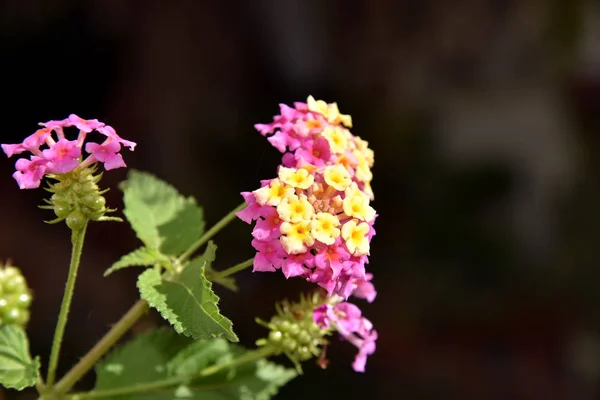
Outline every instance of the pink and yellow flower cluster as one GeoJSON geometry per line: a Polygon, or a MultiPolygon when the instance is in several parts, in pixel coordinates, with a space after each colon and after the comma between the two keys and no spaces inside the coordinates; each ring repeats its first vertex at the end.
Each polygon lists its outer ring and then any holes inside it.
{"type": "MultiPolygon", "coordinates": [[[[284,154],[276,178],[262,181],[260,189],[241,193],[248,205],[236,215],[247,223],[255,222],[252,245],[257,251],[254,261],[254,271],[274,271],[281,269],[286,278],[298,276],[317,284],[326,290],[330,299],[347,299],[352,295],[372,302],[377,295],[371,280],[373,276],[365,270],[370,252],[370,243],[375,231],[373,227],[377,214],[369,202],[375,198],[371,186],[374,155],[367,142],[352,134],[348,128],[352,127],[351,117],[340,113],[336,103],[328,104],[310,96],[305,103],[294,103],[294,107],[280,105],[280,115],[275,116],[272,123],[255,125],[256,129],[275,147],[284,154]]],[[[363,372],[367,356],[374,351],[377,335],[369,321],[361,317],[357,307],[348,303],[343,303],[333,306],[328,302],[329,309],[321,311],[330,317],[321,321],[323,326],[329,326],[329,322],[345,308],[358,310],[361,329],[344,330],[342,319],[333,324],[342,336],[359,346],[359,355],[353,368],[363,372]]],[[[321,312],[317,308],[315,318],[321,312]]]]}
{"type": "Polygon", "coordinates": [[[74,114],[63,120],[51,121],[38,124],[43,127],[26,138],[21,144],[2,144],[1,147],[8,157],[25,152],[31,153],[30,159],[22,158],[18,159],[15,165],[17,171],[13,175],[21,189],[30,189],[39,187],[41,181],[46,174],[65,174],[79,167],[84,168],[98,162],[103,163],[106,170],[113,169],[126,166],[120,153],[121,144],[133,151],[137,143],[120,138],[112,127],[96,120],[85,120],[74,114]],[[101,143],[85,142],[85,150],[89,155],[83,161],[82,152],[87,135],[95,130],[107,138],[101,143]],[[76,127],[80,131],[76,140],[68,140],[63,128],[76,127]],[[45,144],[48,148],[42,149],[45,144]],[[51,135],[55,134],[56,138],[51,135]]]}

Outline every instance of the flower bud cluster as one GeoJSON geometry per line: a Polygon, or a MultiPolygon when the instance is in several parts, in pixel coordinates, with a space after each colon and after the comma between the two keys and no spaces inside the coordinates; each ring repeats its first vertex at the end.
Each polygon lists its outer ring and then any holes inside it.
{"type": "Polygon", "coordinates": [[[313,309],[323,303],[322,296],[317,293],[311,296],[302,296],[300,302],[294,303],[283,301],[276,305],[277,313],[268,323],[257,319],[257,322],[270,330],[268,337],[257,341],[258,346],[269,346],[275,349],[277,354],[285,354],[297,365],[312,358],[321,356],[322,346],[326,343],[325,336],[329,335],[332,331],[318,326],[313,317],[313,309]]]}
{"type": "Polygon", "coordinates": [[[25,326],[29,322],[30,314],[29,310],[32,300],[32,296],[24,277],[19,269],[13,266],[0,266],[0,325],[5,324],[13,324],[21,326],[25,326]]]}
{"type": "Polygon", "coordinates": [[[48,176],[58,182],[49,184],[48,192],[54,193],[49,200],[45,200],[48,205],[41,207],[53,210],[57,218],[49,222],[56,223],[64,220],[69,228],[74,230],[81,229],[87,220],[99,220],[108,212],[115,211],[105,207],[106,201],[103,195],[107,190],[100,191],[97,184],[101,178],[101,174],[93,175],[97,168],[95,166],[81,169],[77,169],[65,174],[53,174],[48,176]]]}

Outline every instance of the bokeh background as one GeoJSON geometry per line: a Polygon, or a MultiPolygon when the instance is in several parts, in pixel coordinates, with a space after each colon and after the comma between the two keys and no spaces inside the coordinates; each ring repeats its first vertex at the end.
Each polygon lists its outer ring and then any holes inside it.
{"type": "MultiPolygon", "coordinates": [[[[310,94],[338,105],[355,119],[353,133],[367,140],[375,152],[374,187],[378,217],[369,266],[379,293],[374,304],[359,303],[380,334],[377,352],[369,359],[366,374],[355,374],[350,367],[355,349],[340,341],[327,350],[332,363],[326,371],[308,362],[304,375],[280,391],[279,399],[396,398],[419,399],[600,399],[600,266],[597,261],[600,224],[600,8],[597,2],[581,0],[298,0],[258,1],[5,0],[0,3],[1,143],[15,143],[36,130],[37,122],[63,118],[72,113],[112,124],[121,136],[140,143],[134,154],[124,151],[128,166],[152,172],[200,201],[210,226],[242,201],[239,192],[256,188],[260,180],[272,177],[281,155],[253,129],[253,123],[269,122],[280,104],[304,100],[310,94]]],[[[30,333],[32,352],[47,357],[67,271],[70,246],[65,226],[44,224],[52,215],[37,208],[45,194],[42,190],[20,191],[11,176],[15,159],[0,160],[0,259],[11,258],[26,274],[35,294],[30,333]]],[[[135,269],[103,279],[101,274],[119,256],[139,246],[136,237],[126,224],[104,223],[90,226],[59,372],[66,372],[136,300],[135,269]]],[[[254,323],[254,317],[270,318],[274,301],[312,288],[300,280],[286,281],[281,274],[253,274],[246,270],[238,275],[239,296],[218,287],[223,312],[231,318],[244,344],[251,346],[265,331],[254,323]]],[[[224,268],[251,257],[250,227],[237,220],[215,238],[220,249],[215,268],[224,268]]],[[[116,184],[127,175],[125,169],[105,174],[109,205],[123,206],[116,184]]],[[[155,313],[138,323],[133,334],[162,322],[155,313]]],[[[30,399],[33,393],[3,393],[0,397],[30,399]]],[[[91,388],[94,377],[91,373],[79,388],[91,388]]]]}

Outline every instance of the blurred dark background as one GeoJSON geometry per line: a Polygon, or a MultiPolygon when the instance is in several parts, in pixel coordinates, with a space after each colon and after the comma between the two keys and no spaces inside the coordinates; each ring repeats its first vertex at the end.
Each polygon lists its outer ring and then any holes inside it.
{"type": "MultiPolygon", "coordinates": [[[[37,129],[36,123],[75,114],[112,124],[121,136],[139,143],[135,152],[122,151],[129,167],[150,171],[197,198],[204,207],[209,227],[242,201],[239,192],[256,188],[260,180],[272,177],[281,155],[252,128],[254,123],[271,121],[280,104],[305,100],[308,95],[339,104],[341,111],[353,115],[355,133],[368,141],[375,152],[374,206],[379,213],[369,266],[379,293],[375,303],[357,302],[380,333],[377,352],[369,359],[365,375],[352,372],[353,346],[338,341],[327,351],[332,363],[326,371],[308,362],[304,375],[280,391],[279,399],[396,398],[421,399],[600,399],[600,267],[597,262],[600,192],[600,8],[596,2],[580,0],[417,0],[325,1],[309,0],[249,1],[5,0],[0,3],[1,143],[17,143],[37,129]]],[[[0,161],[0,259],[11,258],[25,273],[35,294],[30,330],[32,353],[42,355],[46,364],[67,270],[70,247],[67,227],[42,223],[52,218],[51,212],[37,209],[46,193],[41,190],[20,191],[11,176],[15,159],[0,161]]],[[[139,270],[128,270],[103,280],[102,273],[114,260],[140,244],[128,226],[109,223],[90,226],[59,372],[64,374],[136,300],[135,278],[139,270]]],[[[240,295],[218,288],[223,312],[233,320],[237,333],[248,346],[266,332],[254,323],[254,316],[269,319],[275,301],[312,288],[300,280],[286,281],[281,274],[255,274],[245,271],[239,274],[240,295]]],[[[237,220],[215,239],[220,248],[215,268],[225,268],[252,256],[250,227],[237,220]]],[[[124,168],[105,174],[109,205],[123,207],[117,184],[128,172],[124,168]]],[[[136,332],[162,322],[153,313],[136,326],[136,332]]],[[[7,398],[31,398],[33,394],[4,393],[7,398]]],[[[93,386],[92,374],[79,386],[83,389],[93,386]]]]}

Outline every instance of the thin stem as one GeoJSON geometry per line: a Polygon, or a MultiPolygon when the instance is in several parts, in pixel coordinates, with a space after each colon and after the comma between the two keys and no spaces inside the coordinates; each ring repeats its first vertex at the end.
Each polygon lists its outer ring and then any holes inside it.
{"type": "Polygon", "coordinates": [[[186,260],[197,250],[211,238],[233,220],[236,216],[235,214],[240,211],[246,207],[246,203],[242,203],[219,221],[196,242],[186,251],[178,258],[178,262],[182,263],[186,260]]]}
{"type": "Polygon", "coordinates": [[[208,367],[195,374],[190,375],[173,377],[162,380],[134,385],[120,388],[79,393],[72,394],[69,398],[71,400],[79,400],[119,396],[138,393],[146,393],[163,389],[185,383],[215,374],[225,369],[251,362],[257,361],[263,358],[275,354],[275,350],[270,347],[264,347],[262,348],[248,352],[241,356],[228,362],[208,367]]]}
{"type": "Polygon", "coordinates": [[[107,353],[110,349],[135,323],[138,319],[148,311],[148,303],[144,300],[140,300],[134,305],[129,310],[81,360],[57,383],[54,389],[56,393],[65,393],[73,387],[76,382],[88,372],[103,355],[107,353]]]}
{"type": "Polygon", "coordinates": [[[253,265],[254,258],[250,258],[250,259],[231,267],[224,270],[213,273],[209,277],[210,280],[216,280],[232,275],[249,267],[253,265]]]}
{"type": "Polygon", "coordinates": [[[59,316],[54,336],[49,363],[48,374],[45,391],[50,391],[54,383],[60,350],[65,329],[67,322],[79,265],[87,226],[87,220],[80,230],[72,230],[72,249],[71,258],[68,276],[60,310],[59,316]]]}

